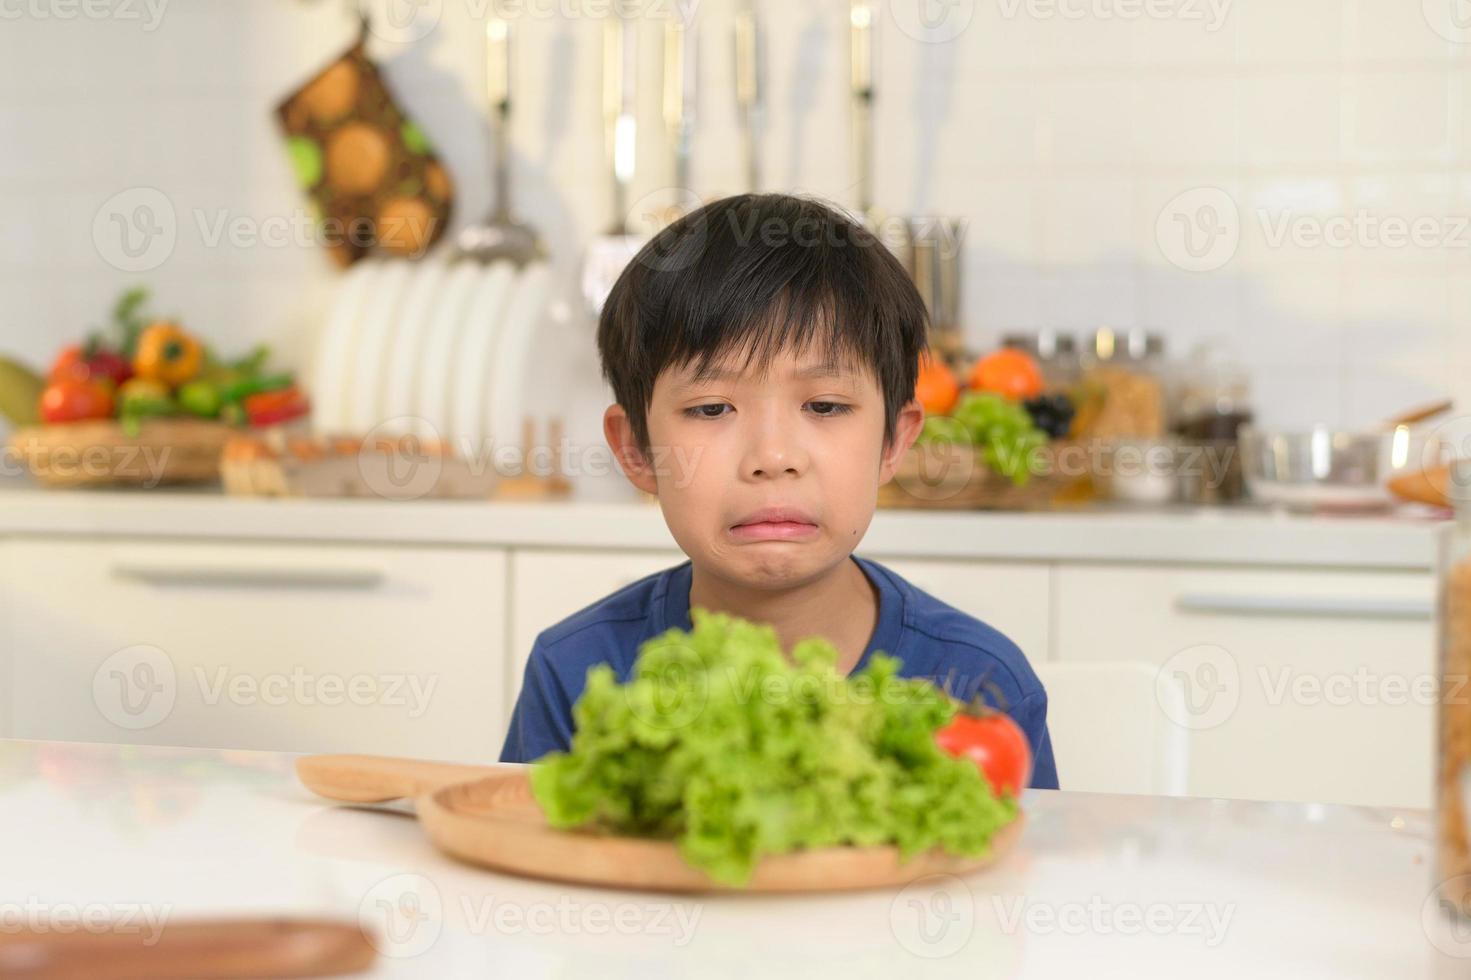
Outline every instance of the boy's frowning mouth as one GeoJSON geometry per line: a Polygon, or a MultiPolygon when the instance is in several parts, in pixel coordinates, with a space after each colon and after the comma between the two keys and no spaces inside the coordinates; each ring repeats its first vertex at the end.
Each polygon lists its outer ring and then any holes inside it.
{"type": "Polygon", "coordinates": [[[814,536],[818,529],[816,518],[806,511],[797,507],[784,506],[763,508],[745,515],[728,529],[733,537],[746,540],[801,540],[814,536]]]}

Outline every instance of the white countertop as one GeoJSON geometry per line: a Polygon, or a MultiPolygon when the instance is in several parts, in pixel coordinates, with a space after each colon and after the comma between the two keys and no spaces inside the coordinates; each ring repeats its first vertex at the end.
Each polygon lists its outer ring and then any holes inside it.
{"type": "MultiPolygon", "coordinates": [[[[199,538],[486,546],[669,549],[676,547],[655,504],[636,501],[491,502],[347,499],[287,500],[226,497],[218,492],[47,490],[17,480],[0,480],[0,534],[199,538]]],[[[1087,509],[1069,512],[1028,513],[880,510],[858,550],[874,557],[974,558],[1021,561],[1074,561],[1349,567],[1429,571],[1434,565],[1439,522],[1417,512],[1375,517],[1313,517],[1248,508],[1179,508],[1162,510],[1087,509]]]]}
{"type": "Polygon", "coordinates": [[[512,878],[451,861],[434,850],[413,819],[398,813],[333,805],[314,797],[294,781],[291,755],[0,740],[0,867],[5,869],[0,922],[108,915],[158,927],[195,915],[311,913],[365,921],[381,932],[377,976],[720,976],[886,978],[936,974],[959,977],[1336,977],[1396,978],[1463,975],[1469,956],[1471,931],[1451,931],[1430,901],[1430,815],[1420,811],[1031,791],[1023,800],[1030,819],[1020,848],[992,869],[964,880],[940,876],[895,892],[772,898],[624,893],[512,878]]]}

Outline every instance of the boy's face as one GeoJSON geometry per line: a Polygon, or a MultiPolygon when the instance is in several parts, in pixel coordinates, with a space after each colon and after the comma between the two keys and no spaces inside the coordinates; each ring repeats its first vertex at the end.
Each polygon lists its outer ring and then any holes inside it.
{"type": "Polygon", "coordinates": [[[695,382],[693,365],[667,369],[657,377],[647,415],[650,455],[640,455],[625,410],[616,403],[605,412],[604,432],[633,484],[658,496],[663,514],[678,544],[694,563],[718,578],[753,588],[785,588],[818,578],[852,553],[872,519],[879,485],[888,481],[923,424],[923,409],[913,400],[900,411],[890,445],[884,446],[884,400],[876,379],[865,369],[826,366],[819,351],[810,351],[799,358],[785,351],[772,360],[764,377],[718,365],[715,377],[695,382]]]}

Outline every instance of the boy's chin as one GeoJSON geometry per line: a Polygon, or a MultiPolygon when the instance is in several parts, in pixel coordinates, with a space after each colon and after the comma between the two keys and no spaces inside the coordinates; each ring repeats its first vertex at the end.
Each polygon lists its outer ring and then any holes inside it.
{"type": "Polygon", "coordinates": [[[783,590],[802,586],[820,579],[844,559],[845,555],[834,555],[820,542],[762,542],[754,545],[746,545],[711,560],[715,577],[750,589],[767,590],[783,590]]]}

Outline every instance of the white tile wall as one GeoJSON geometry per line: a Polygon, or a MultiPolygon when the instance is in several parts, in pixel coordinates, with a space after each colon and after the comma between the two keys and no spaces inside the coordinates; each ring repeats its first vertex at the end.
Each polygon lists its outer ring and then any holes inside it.
{"type": "MultiPolygon", "coordinates": [[[[947,212],[968,219],[964,305],[967,328],[978,346],[1013,328],[1141,325],[1162,331],[1178,352],[1204,337],[1225,337],[1253,371],[1260,414],[1276,422],[1362,424],[1401,405],[1449,392],[1471,403],[1471,229],[1471,41],[1435,0],[1180,0],[1165,17],[1119,15],[1130,8],[1092,0],[987,0],[934,7],[969,20],[950,43],[926,43],[906,34],[914,0],[882,0],[879,26],[876,196],[889,212],[947,212]],[[1182,268],[1164,208],[1194,188],[1220,188],[1232,212],[1217,216],[1240,241],[1203,272],[1182,268]],[[1383,228],[1394,221],[1425,224],[1427,240],[1394,246],[1383,228]],[[1343,226],[1350,233],[1331,244],[1294,234],[1343,226]]],[[[39,361],[100,318],[119,289],[139,280],[152,284],[159,304],[226,348],[271,340],[288,360],[303,362],[339,274],[315,248],[211,245],[203,232],[217,219],[292,217],[301,206],[270,113],[275,101],[346,45],[353,28],[341,0],[153,0],[162,16],[150,31],[143,1],[93,0],[108,17],[63,16],[82,7],[67,0],[38,0],[7,8],[0,34],[0,348],[39,361]],[[110,196],[140,186],[159,188],[177,211],[178,245],[162,265],[140,276],[112,269],[92,242],[93,217],[110,196]]],[[[515,185],[521,213],[547,233],[569,291],[583,245],[611,220],[598,94],[601,20],[543,12],[591,10],[587,4],[546,0],[518,19],[515,185]]],[[[769,28],[770,113],[761,155],[766,185],[853,203],[846,88],[846,4],[840,0],[758,1],[769,28]]],[[[374,39],[391,83],[443,152],[460,188],[458,221],[476,220],[489,205],[479,81],[481,18],[489,0],[428,0],[439,21],[415,44],[374,39]]],[[[731,0],[703,0],[697,6],[704,63],[694,190],[709,197],[744,189],[728,81],[731,0]]],[[[538,354],[541,407],[561,406],[577,440],[597,443],[603,400],[588,323],[549,328],[538,354]]],[[[671,171],[659,114],[659,22],[643,23],[639,196],[668,185],[671,171]]],[[[1178,217],[1198,225],[1211,217],[1191,209],[1178,217]]]]}

